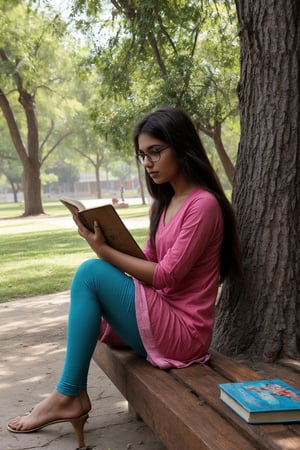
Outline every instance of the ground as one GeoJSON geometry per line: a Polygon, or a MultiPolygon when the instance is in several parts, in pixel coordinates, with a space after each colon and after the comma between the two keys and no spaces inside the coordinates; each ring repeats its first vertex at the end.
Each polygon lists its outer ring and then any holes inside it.
{"type": "MultiPolygon", "coordinates": [[[[0,330],[1,350],[0,373],[0,450],[34,450],[38,449],[55,450],[76,450],[76,441],[70,423],[54,425],[39,432],[27,434],[13,434],[7,431],[6,424],[10,418],[28,411],[38,402],[51,392],[58,378],[64,357],[66,325],[69,301],[69,292],[13,301],[0,304],[0,330]]],[[[128,413],[126,401],[100,369],[92,361],[89,379],[89,391],[93,405],[89,420],[85,428],[86,444],[97,450],[165,450],[145,424],[128,413]]]]}

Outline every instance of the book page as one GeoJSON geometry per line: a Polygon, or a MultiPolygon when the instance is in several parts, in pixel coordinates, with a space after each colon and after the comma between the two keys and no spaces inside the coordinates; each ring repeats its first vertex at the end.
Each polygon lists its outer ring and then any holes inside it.
{"type": "Polygon", "coordinates": [[[72,214],[74,214],[81,210],[85,209],[85,207],[81,201],[64,197],[61,197],[59,200],[70,210],[72,214]]]}

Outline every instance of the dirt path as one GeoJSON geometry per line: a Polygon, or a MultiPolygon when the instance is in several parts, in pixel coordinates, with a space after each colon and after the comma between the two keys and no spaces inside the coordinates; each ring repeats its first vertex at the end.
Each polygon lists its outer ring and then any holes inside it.
{"type": "MultiPolygon", "coordinates": [[[[28,434],[12,434],[6,430],[6,422],[12,417],[25,412],[51,392],[58,378],[64,356],[66,323],[69,301],[69,292],[19,300],[0,304],[0,349],[1,353],[0,368],[0,450],[34,450],[38,449],[55,450],[76,450],[76,441],[70,424],[55,425],[39,432],[28,434]]],[[[96,365],[92,361],[89,379],[89,391],[93,405],[89,420],[86,426],[86,443],[98,450],[164,450],[163,446],[158,442],[150,430],[140,421],[135,420],[127,411],[127,403],[121,395],[96,365]]]]}

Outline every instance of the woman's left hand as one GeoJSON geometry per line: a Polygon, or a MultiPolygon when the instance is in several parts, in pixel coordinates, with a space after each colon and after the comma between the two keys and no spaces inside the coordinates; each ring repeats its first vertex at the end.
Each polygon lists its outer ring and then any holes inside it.
{"type": "Polygon", "coordinates": [[[95,253],[100,257],[101,257],[101,249],[103,246],[107,246],[107,243],[103,234],[100,227],[96,221],[94,224],[94,228],[95,232],[94,233],[88,230],[82,223],[77,215],[73,215],[73,219],[77,226],[79,235],[85,239],[95,253]]]}

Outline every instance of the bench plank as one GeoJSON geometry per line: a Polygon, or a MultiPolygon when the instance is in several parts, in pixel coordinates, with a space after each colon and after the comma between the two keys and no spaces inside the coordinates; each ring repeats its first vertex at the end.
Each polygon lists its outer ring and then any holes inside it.
{"type": "MultiPolygon", "coordinates": [[[[248,436],[258,448],[268,450],[277,450],[282,449],[282,442],[284,442],[284,448],[293,450],[300,447],[300,438],[297,434],[297,429],[300,433],[300,425],[268,424],[261,424],[253,425],[249,424],[243,420],[226,405],[220,399],[220,393],[218,385],[220,383],[229,382],[223,376],[214,371],[211,367],[207,366],[201,368],[197,365],[193,365],[183,370],[176,370],[172,369],[172,373],[181,383],[192,390],[231,424],[242,434],[248,436]]],[[[246,368],[243,368],[242,372],[246,379],[251,380],[252,370],[249,369],[248,378],[246,368]]],[[[239,372],[240,364],[236,363],[235,377],[239,372]]],[[[242,377],[236,381],[243,381],[242,377]]]]}
{"type": "Polygon", "coordinates": [[[167,448],[173,450],[200,450],[204,449],[219,450],[239,449],[248,450],[257,448],[246,437],[242,435],[207,403],[202,401],[167,371],[152,367],[150,364],[130,351],[111,349],[104,344],[98,343],[95,350],[94,357],[95,361],[112,381],[128,401],[134,410],[144,421],[167,448]]]}
{"type": "Polygon", "coordinates": [[[261,374],[260,372],[250,368],[249,366],[240,362],[236,359],[231,358],[215,351],[211,350],[211,358],[208,364],[211,367],[217,372],[222,375],[227,379],[232,382],[236,382],[246,380],[256,380],[261,379],[261,374]]]}
{"type": "Polygon", "coordinates": [[[300,449],[300,424],[248,424],[220,400],[220,392],[218,384],[227,382],[280,377],[298,389],[300,388],[299,365],[291,362],[285,365],[256,363],[250,366],[236,359],[230,358],[213,351],[211,361],[206,364],[196,364],[183,369],[162,370],[154,367],[130,350],[114,349],[98,342],[93,358],[127,400],[137,415],[141,417],[166,447],[170,450],[248,450],[252,449],[269,450],[293,450],[300,449]]]}

